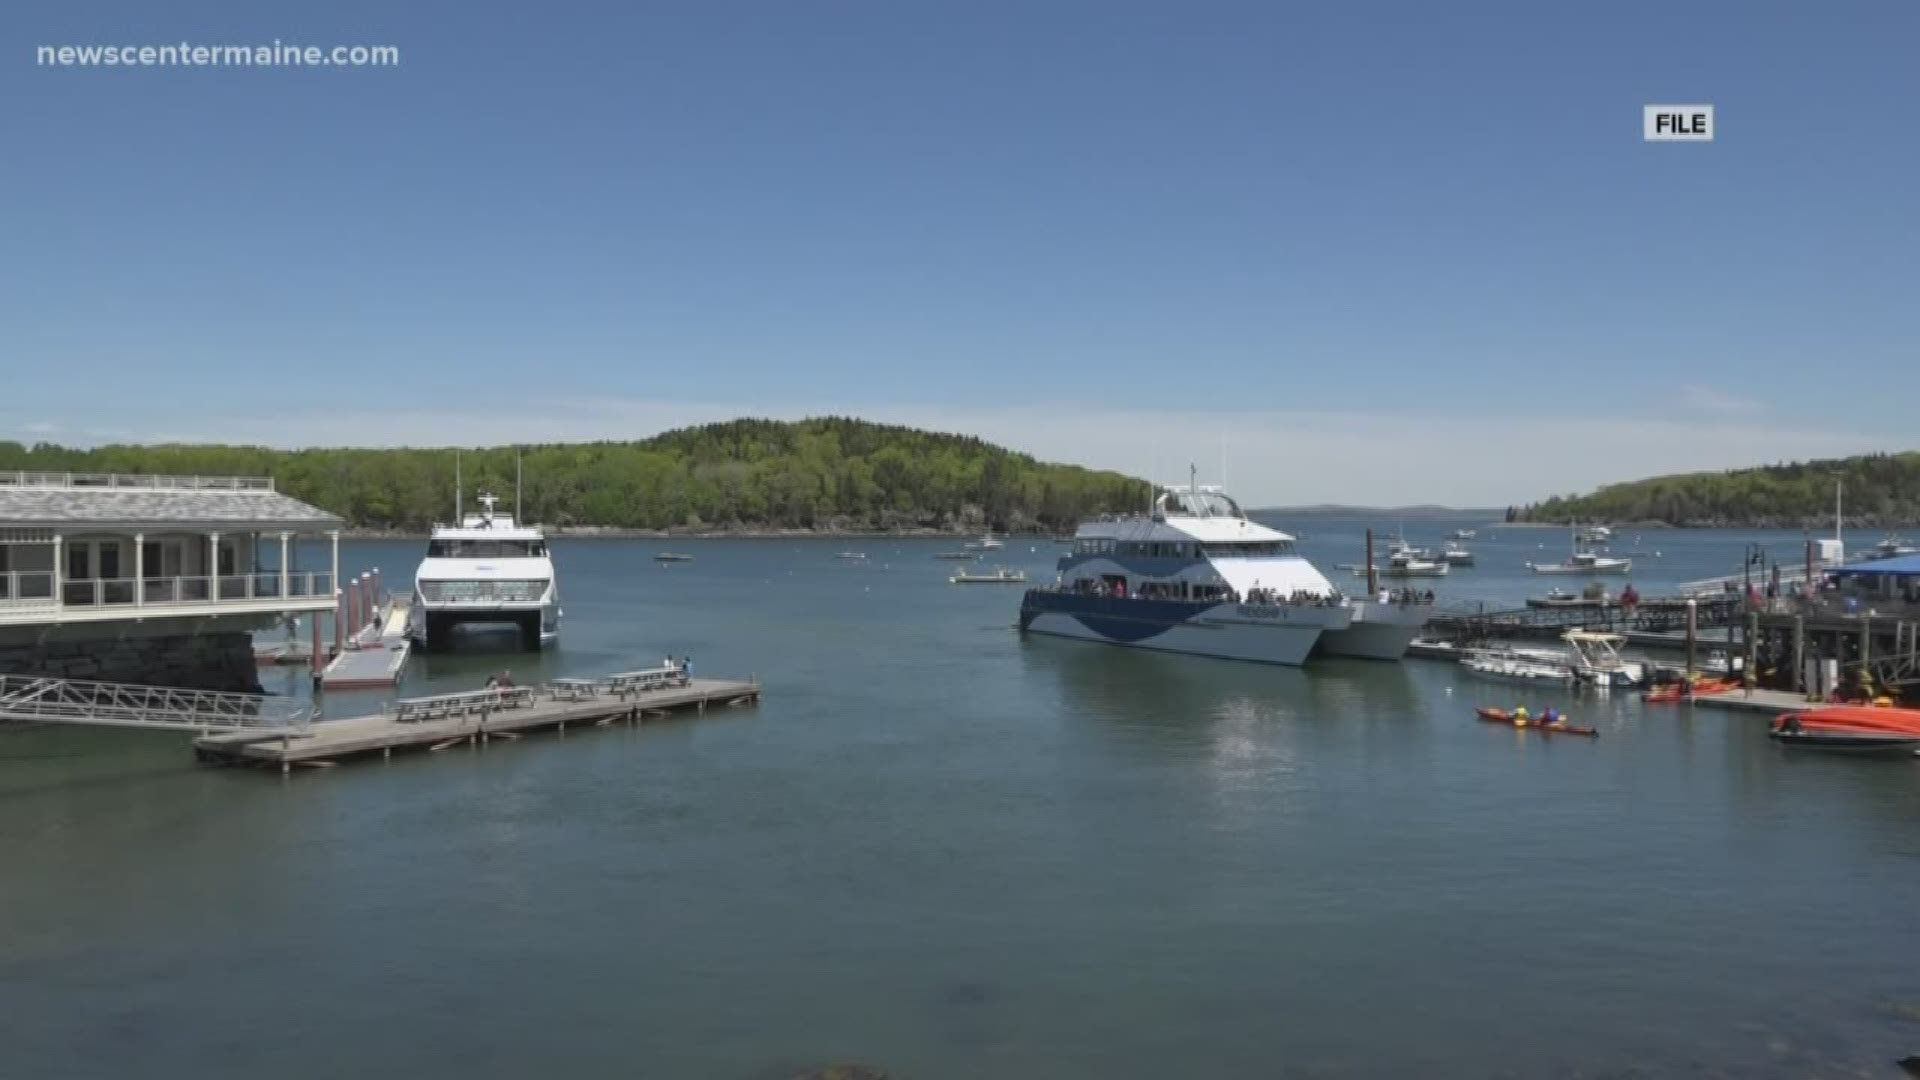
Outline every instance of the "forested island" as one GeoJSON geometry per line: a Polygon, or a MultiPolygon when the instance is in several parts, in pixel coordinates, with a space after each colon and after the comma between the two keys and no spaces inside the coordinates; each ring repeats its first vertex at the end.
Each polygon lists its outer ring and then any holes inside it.
{"type": "Polygon", "coordinates": [[[1508,510],[1510,521],[1556,522],[1621,522],[1709,527],[1830,527],[1834,516],[1836,483],[1841,484],[1845,522],[1852,526],[1870,528],[1906,527],[1920,523],[1920,451],[1882,453],[1718,472],[1673,475],[1605,486],[1588,495],[1552,498],[1537,504],[1508,510]]]}
{"type": "MultiPolygon", "coordinates": [[[[801,530],[830,531],[1069,532],[1084,515],[1147,505],[1148,484],[1117,473],[1044,462],[970,437],[832,417],[790,422],[745,419],[671,431],[643,440],[458,450],[469,510],[475,492],[491,490],[512,506],[517,452],[522,456],[524,517],[559,528],[737,532],[801,530]]],[[[420,532],[453,516],[456,450],[449,448],[321,448],[294,450],[222,445],[112,445],[86,449],[0,441],[0,470],[272,476],[281,491],[343,516],[357,529],[420,532]]]]}

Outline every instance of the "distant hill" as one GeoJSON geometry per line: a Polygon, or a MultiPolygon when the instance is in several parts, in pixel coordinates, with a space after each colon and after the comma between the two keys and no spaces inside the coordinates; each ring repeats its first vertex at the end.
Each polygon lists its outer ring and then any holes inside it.
{"type": "Polygon", "coordinates": [[[1843,486],[1845,519],[1849,525],[1868,528],[1895,528],[1920,524],[1920,450],[1715,472],[1673,475],[1605,486],[1588,495],[1553,498],[1508,512],[1512,521],[1654,522],[1680,526],[1733,527],[1826,527],[1832,524],[1836,482],[1843,486]]]}
{"type": "MultiPolygon", "coordinates": [[[[1146,504],[1147,482],[1119,474],[1048,463],[966,436],[830,417],[790,422],[744,419],[670,431],[640,441],[524,446],[525,517],[551,525],[646,529],[736,529],[1069,531],[1084,516],[1146,504]]],[[[0,470],[68,471],[273,476],[280,490],[343,516],[356,527],[415,530],[452,517],[456,454],[452,448],[322,449],[280,450],[261,447],[208,445],[105,446],[88,450],[0,441],[0,470]]],[[[515,473],[515,448],[495,447],[460,452],[466,492],[491,489],[510,505],[515,473]]]]}

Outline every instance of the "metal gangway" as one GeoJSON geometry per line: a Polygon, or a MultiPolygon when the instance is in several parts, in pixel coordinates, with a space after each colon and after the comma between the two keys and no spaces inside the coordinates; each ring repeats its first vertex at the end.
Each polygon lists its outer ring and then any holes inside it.
{"type": "Polygon", "coordinates": [[[0,721],[70,724],[200,732],[257,732],[263,734],[298,734],[310,730],[313,712],[299,702],[267,695],[185,689],[18,675],[0,675],[0,721]]]}

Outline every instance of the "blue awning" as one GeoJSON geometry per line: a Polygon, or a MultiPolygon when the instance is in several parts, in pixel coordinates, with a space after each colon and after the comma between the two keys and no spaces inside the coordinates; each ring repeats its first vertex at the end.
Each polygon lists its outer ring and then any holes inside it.
{"type": "Polygon", "coordinates": [[[1920,576],[1920,555],[1909,555],[1847,564],[1831,571],[1834,575],[1842,577],[1855,576],[1920,576]]]}

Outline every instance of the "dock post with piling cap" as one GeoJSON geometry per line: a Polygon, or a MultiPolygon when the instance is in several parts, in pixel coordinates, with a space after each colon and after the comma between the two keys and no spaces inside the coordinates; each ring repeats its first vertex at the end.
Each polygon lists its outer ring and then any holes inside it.
{"type": "Polygon", "coordinates": [[[1803,693],[1809,691],[1809,684],[1805,676],[1805,614],[1796,614],[1793,626],[1794,689],[1803,693]]]}
{"type": "Polygon", "coordinates": [[[1374,531],[1369,527],[1366,531],[1366,549],[1365,553],[1367,589],[1367,600],[1373,600],[1378,596],[1377,574],[1374,562],[1374,531]]]}
{"type": "Polygon", "coordinates": [[[334,655],[338,655],[344,650],[345,602],[345,594],[343,590],[336,588],[336,601],[333,613],[334,647],[334,655]]]}
{"type": "Polygon", "coordinates": [[[1697,617],[1697,600],[1689,597],[1686,602],[1686,631],[1685,638],[1686,660],[1686,672],[1690,676],[1696,671],[1697,617]]]}

